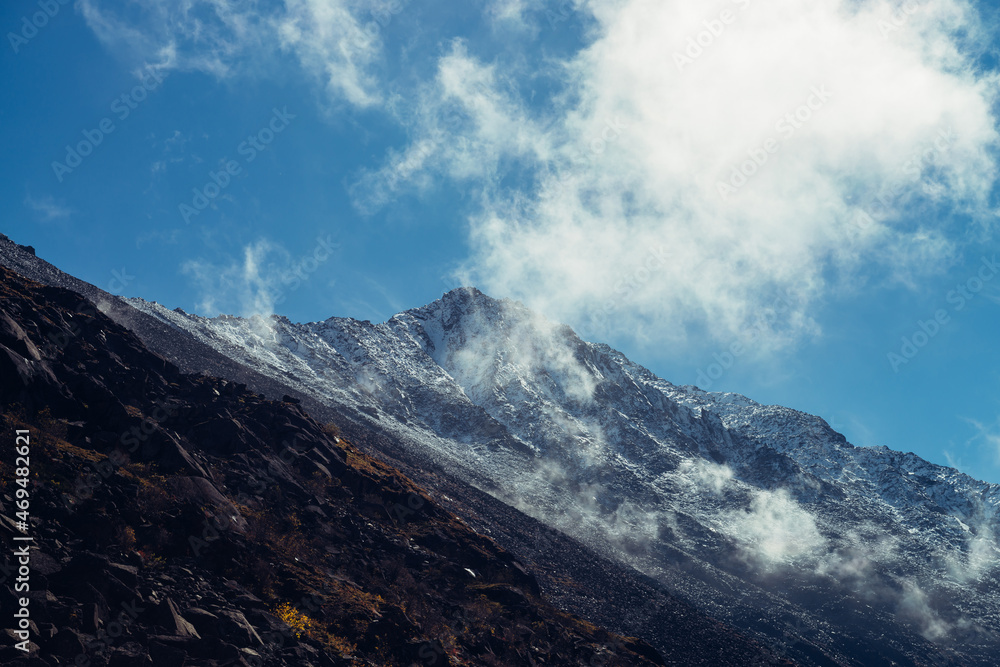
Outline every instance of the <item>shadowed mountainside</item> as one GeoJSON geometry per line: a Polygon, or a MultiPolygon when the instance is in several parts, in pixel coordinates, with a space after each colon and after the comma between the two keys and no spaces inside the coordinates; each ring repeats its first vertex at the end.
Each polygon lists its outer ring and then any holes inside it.
{"type": "Polygon", "coordinates": [[[787,664],[761,645],[710,618],[663,590],[662,585],[626,566],[599,555],[573,539],[538,522],[438,467],[435,461],[415,455],[410,448],[380,430],[367,418],[348,407],[321,402],[243,364],[236,363],[184,332],[167,326],[113,295],[77,279],[36,257],[34,251],[2,237],[0,241],[0,262],[42,283],[66,288],[87,295],[89,300],[78,299],[72,307],[89,320],[103,313],[135,332],[144,343],[188,372],[211,372],[248,385],[252,390],[276,399],[287,393],[302,399],[301,406],[324,421],[335,420],[354,445],[400,468],[435,495],[435,501],[496,540],[520,560],[531,564],[544,595],[564,609],[621,632],[638,635],[651,642],[670,664],[715,665],[729,661],[741,664],[787,664]]]}
{"type": "MultiPolygon", "coordinates": [[[[128,665],[549,664],[664,664],[654,650],[643,642],[619,637],[557,610],[543,601],[534,577],[490,539],[475,533],[400,473],[367,456],[304,413],[294,401],[272,402],[232,382],[183,374],[101,313],[90,314],[81,296],[65,290],[42,286],[0,267],[0,406],[12,445],[14,428],[31,431],[30,529],[33,536],[31,594],[33,664],[68,664],[83,654],[94,664],[128,665]]],[[[3,518],[0,528],[8,541],[14,536],[14,463],[6,457],[0,464],[3,518]]],[[[9,644],[0,650],[0,660],[9,665],[21,654],[9,644]]],[[[12,577],[4,585],[3,608],[10,609],[12,577]]]]}

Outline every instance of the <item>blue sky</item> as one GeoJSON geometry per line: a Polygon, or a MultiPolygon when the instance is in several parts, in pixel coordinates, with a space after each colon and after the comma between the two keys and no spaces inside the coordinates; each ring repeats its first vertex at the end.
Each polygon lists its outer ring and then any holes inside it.
{"type": "Polygon", "coordinates": [[[674,383],[731,391],[821,415],[857,445],[887,445],[1000,483],[1000,274],[991,268],[996,255],[997,91],[995,11],[958,0],[908,3],[827,0],[804,7],[792,0],[721,0],[709,2],[486,0],[465,3],[346,0],[134,2],[6,2],[0,11],[4,34],[0,199],[8,216],[2,231],[67,271],[108,290],[203,314],[277,312],[303,322],[341,315],[377,321],[432,300],[454,285],[475,284],[493,296],[517,298],[591,339],[608,342],[674,383]]]}

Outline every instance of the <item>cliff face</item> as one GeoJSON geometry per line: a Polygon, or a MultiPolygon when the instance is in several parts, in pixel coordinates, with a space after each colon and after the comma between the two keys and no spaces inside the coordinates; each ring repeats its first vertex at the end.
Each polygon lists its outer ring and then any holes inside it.
{"type": "MultiPolygon", "coordinates": [[[[13,456],[0,459],[0,531],[8,545],[15,536],[33,536],[30,571],[30,597],[30,660],[8,642],[0,650],[2,664],[185,665],[412,665],[515,665],[664,664],[648,643],[617,636],[555,609],[542,599],[534,576],[492,540],[474,532],[402,474],[360,452],[331,425],[319,425],[292,399],[273,402],[232,381],[183,374],[76,293],[35,283],[0,266],[0,396],[5,436],[13,447],[15,430],[30,433],[29,518],[26,532],[15,526],[17,488],[13,456]]],[[[14,609],[16,562],[7,562],[0,609],[14,609]]]]}

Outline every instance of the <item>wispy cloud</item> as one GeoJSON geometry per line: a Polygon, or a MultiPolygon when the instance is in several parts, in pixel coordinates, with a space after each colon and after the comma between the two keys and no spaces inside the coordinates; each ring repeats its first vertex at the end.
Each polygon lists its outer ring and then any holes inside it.
{"type": "Polygon", "coordinates": [[[951,624],[942,619],[938,613],[931,607],[927,595],[921,587],[911,581],[903,581],[904,591],[899,604],[899,613],[916,624],[924,638],[934,642],[947,637],[952,628],[951,624]]]}
{"type": "Polygon", "coordinates": [[[219,77],[227,76],[249,51],[267,49],[265,25],[257,3],[246,4],[219,0],[190,0],[181,3],[157,0],[131,6],[127,12],[116,11],[94,0],[81,0],[78,6],[87,24],[103,44],[126,61],[137,67],[150,66],[164,70],[199,71],[219,77]]]}
{"type": "Polygon", "coordinates": [[[283,48],[294,52],[304,67],[320,79],[332,99],[342,98],[359,107],[369,106],[379,101],[381,95],[374,77],[368,69],[381,51],[379,30],[366,29],[369,24],[362,24],[353,11],[354,4],[337,0],[286,0],[286,14],[277,18],[274,23],[283,48]]]}
{"type": "Polygon", "coordinates": [[[966,447],[973,446],[980,450],[985,449],[988,456],[993,458],[996,463],[1000,464],[1000,418],[993,424],[985,424],[975,419],[965,418],[964,420],[974,428],[975,432],[973,436],[965,443],[966,447]]]}
{"type": "Polygon", "coordinates": [[[486,13],[495,29],[512,29],[520,31],[528,30],[537,34],[538,28],[532,25],[527,14],[533,10],[538,11],[545,5],[545,0],[494,0],[486,5],[486,13]]]}
{"type": "Polygon", "coordinates": [[[197,306],[203,315],[234,314],[246,317],[266,317],[275,313],[275,307],[283,302],[288,294],[298,289],[339,249],[339,244],[330,237],[321,235],[312,251],[300,257],[295,257],[282,245],[263,238],[243,247],[240,257],[230,257],[219,262],[202,259],[190,259],[181,266],[181,271],[193,284],[201,296],[197,306]]]}
{"type": "Polygon", "coordinates": [[[455,39],[446,54],[439,60],[434,79],[416,91],[417,104],[400,118],[414,136],[414,141],[402,150],[391,150],[380,168],[364,171],[350,189],[355,204],[362,212],[371,213],[386,205],[402,194],[416,192],[435,184],[441,175],[458,182],[489,189],[501,174],[522,164],[535,165],[551,160],[551,142],[544,127],[533,116],[528,106],[517,97],[517,80],[498,65],[481,63],[469,55],[467,43],[455,39]]]}
{"type": "Polygon", "coordinates": [[[87,24],[105,46],[135,67],[150,66],[166,70],[195,71],[221,78],[269,70],[263,63],[280,50],[291,53],[306,70],[321,80],[332,102],[344,101],[364,108],[379,100],[378,89],[369,68],[380,53],[380,39],[360,21],[361,7],[347,0],[289,0],[277,3],[253,2],[233,2],[229,0],[190,0],[180,3],[164,0],[154,0],[130,7],[128,12],[114,10],[94,0],[80,0],[80,10],[87,24]]]}
{"type": "Polygon", "coordinates": [[[678,472],[681,477],[682,483],[687,482],[697,490],[708,490],[717,495],[721,493],[732,480],[734,476],[733,470],[727,465],[717,464],[701,458],[684,459],[678,467],[678,472]]]}
{"type": "Polygon", "coordinates": [[[59,203],[50,195],[36,198],[28,194],[23,201],[24,205],[35,213],[42,222],[49,222],[55,220],[68,218],[73,212],[71,208],[59,203]]]}
{"type": "Polygon", "coordinates": [[[288,262],[290,257],[286,249],[265,240],[260,240],[245,247],[240,258],[233,258],[223,265],[201,259],[188,260],[181,267],[181,272],[192,280],[201,293],[201,299],[197,306],[207,316],[219,315],[222,308],[233,309],[228,313],[249,316],[256,314],[267,315],[273,313],[273,298],[270,294],[277,277],[265,268],[267,255],[276,255],[288,262]]]}

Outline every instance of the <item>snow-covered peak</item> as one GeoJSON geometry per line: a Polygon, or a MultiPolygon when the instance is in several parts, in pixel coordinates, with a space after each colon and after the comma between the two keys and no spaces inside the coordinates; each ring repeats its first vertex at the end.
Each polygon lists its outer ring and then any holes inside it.
{"type": "MultiPolygon", "coordinates": [[[[549,321],[518,302],[494,299],[473,288],[460,288],[423,307],[405,311],[379,324],[342,317],[300,325],[283,318],[201,318],[143,302],[132,304],[237,360],[332,405],[395,437],[412,450],[534,516],[651,573],[659,572],[681,553],[709,570],[758,586],[757,576],[779,576],[811,592],[793,604],[815,600],[817,615],[829,600],[881,591],[866,614],[880,620],[870,627],[844,618],[838,633],[855,638],[869,631],[875,647],[899,610],[913,608],[916,593],[944,587],[979,620],[1000,614],[1000,597],[984,583],[999,573],[1000,488],[916,457],[882,448],[853,447],[823,419],[781,406],[763,405],[745,396],[671,384],[607,345],[581,341],[569,327],[549,321]],[[972,581],[988,592],[961,592],[972,581]]],[[[712,593],[728,601],[712,611],[722,618],[757,617],[730,582],[712,593]]],[[[933,608],[921,597],[935,628],[972,627],[955,609],[933,608]]],[[[920,635],[920,624],[897,632],[920,635]]]]}

